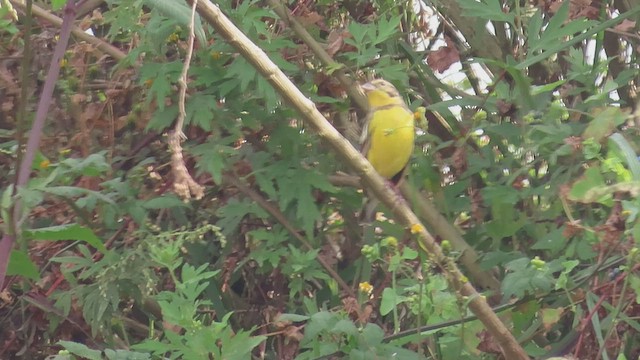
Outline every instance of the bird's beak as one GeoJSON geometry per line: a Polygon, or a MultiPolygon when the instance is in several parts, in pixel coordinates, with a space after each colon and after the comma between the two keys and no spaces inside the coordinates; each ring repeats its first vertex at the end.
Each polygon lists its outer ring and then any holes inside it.
{"type": "Polygon", "coordinates": [[[376,88],[371,82],[367,82],[367,83],[360,85],[361,89],[366,92],[367,91],[372,91],[376,89],[376,88]]]}

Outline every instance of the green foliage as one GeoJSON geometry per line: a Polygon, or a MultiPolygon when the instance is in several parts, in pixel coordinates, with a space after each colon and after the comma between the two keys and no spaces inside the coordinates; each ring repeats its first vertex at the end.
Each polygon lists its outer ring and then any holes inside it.
{"type": "Polygon", "coordinates": [[[84,241],[101,251],[106,251],[106,249],[101,241],[90,229],[77,224],[68,224],[66,225],[52,226],[50,227],[28,230],[24,232],[24,235],[27,240],[46,240],[50,241],[73,240],[84,241]]]}
{"type": "Polygon", "coordinates": [[[405,359],[420,359],[419,355],[399,347],[382,343],[384,332],[379,326],[369,323],[361,327],[356,326],[352,321],[339,314],[325,311],[321,311],[312,315],[305,326],[305,335],[300,347],[305,350],[296,359],[312,359],[333,354],[342,354],[351,359],[365,359],[373,357],[382,357],[386,358],[397,357],[405,359]]]}
{"type": "Polygon", "coordinates": [[[98,360],[109,359],[107,360],[115,359],[146,360],[151,358],[150,354],[136,352],[125,350],[120,350],[106,349],[103,351],[93,350],[83,344],[67,341],[61,341],[57,343],[65,348],[65,350],[61,351],[56,355],[52,355],[50,359],[61,360],[79,359],[98,360]]]}
{"type": "MultiPolygon", "coordinates": [[[[391,212],[382,208],[367,234],[357,221],[364,194],[345,185],[340,176],[349,171],[245,58],[199,17],[195,28],[197,40],[188,73],[184,150],[185,164],[196,181],[207,186],[205,198],[186,202],[170,192],[175,178],[162,136],[139,145],[142,129],[162,134],[178,117],[178,78],[183,70],[191,7],[184,1],[111,0],[103,16],[90,19],[112,44],[128,51],[127,56],[102,79],[78,75],[84,50],[70,48],[64,59],[73,63],[59,83],[61,105],[54,114],[69,113],[73,130],[52,122],[48,141],[31,165],[32,179],[14,195],[13,177],[18,147],[16,130],[0,130],[1,170],[3,232],[17,234],[20,248],[13,251],[7,272],[35,282],[7,288],[20,296],[25,289],[49,294],[48,330],[33,327],[43,339],[59,340],[71,324],[92,330],[76,342],[58,341],[64,349],[51,358],[128,359],[246,359],[264,350],[266,359],[288,355],[304,360],[331,355],[344,358],[463,359],[496,358],[479,321],[469,319],[468,299],[449,288],[446,268],[436,267],[415,243],[414,235],[391,218],[391,212]],[[98,95],[74,98],[104,84],[117,84],[98,95]],[[21,202],[21,213],[12,212],[17,199],[21,202]]],[[[374,75],[394,82],[412,108],[428,106],[421,120],[431,133],[419,135],[407,177],[423,193],[408,201],[416,210],[422,201],[433,203],[444,217],[427,225],[442,244],[450,262],[459,262],[473,286],[477,276],[496,277],[501,287],[481,295],[500,303],[510,328],[532,356],[543,357],[574,342],[572,328],[585,328],[580,344],[601,350],[602,358],[629,357],[639,349],[633,299],[640,298],[635,242],[640,235],[640,168],[636,114],[629,110],[639,77],[635,52],[612,54],[604,34],[614,36],[619,48],[632,49],[636,46],[624,29],[609,30],[638,15],[640,9],[578,9],[568,1],[537,9],[527,2],[461,1],[462,14],[451,14],[446,7],[429,8],[439,16],[431,18],[413,3],[392,1],[292,4],[293,15],[338,63],[327,68],[293,30],[261,1],[217,1],[221,10],[276,63],[337,128],[348,129],[356,116],[336,73],[346,74],[357,81],[374,75]],[[485,35],[508,55],[479,57],[471,39],[485,35]],[[464,72],[440,77],[432,63],[459,61],[464,72]],[[480,268],[490,270],[478,276],[463,261],[467,252],[475,252],[480,268]],[[459,250],[452,233],[470,246],[459,250]],[[628,347],[612,351],[615,338],[628,347]],[[443,222],[455,231],[441,231],[443,222]]],[[[6,35],[19,33],[21,25],[8,20],[9,8],[0,5],[0,28],[6,35]]],[[[2,49],[13,49],[18,42],[2,34],[2,49]]],[[[12,119],[1,116],[0,126],[12,119]]]]}
{"type": "Polygon", "coordinates": [[[22,251],[14,250],[11,253],[9,261],[7,268],[7,274],[11,276],[21,276],[33,280],[39,279],[38,269],[34,263],[30,260],[28,254],[22,251]]]}

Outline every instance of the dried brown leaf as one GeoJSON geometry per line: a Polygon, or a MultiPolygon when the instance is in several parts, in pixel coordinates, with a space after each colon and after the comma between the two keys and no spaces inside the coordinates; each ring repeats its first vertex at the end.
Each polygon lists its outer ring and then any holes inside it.
{"type": "Polygon", "coordinates": [[[634,30],[635,26],[636,26],[636,22],[628,19],[624,19],[621,23],[614,27],[615,30],[622,32],[630,32],[630,31],[634,30]]]}
{"type": "Polygon", "coordinates": [[[446,40],[446,45],[438,49],[433,52],[428,56],[427,61],[428,65],[435,70],[441,73],[449,69],[451,65],[455,63],[460,61],[459,53],[453,42],[448,38],[446,40]]]}
{"type": "Polygon", "coordinates": [[[310,25],[315,24],[323,20],[323,16],[314,11],[305,14],[296,18],[305,27],[310,25]]]}
{"type": "Polygon", "coordinates": [[[330,33],[327,39],[327,43],[326,50],[329,55],[333,56],[341,50],[345,43],[344,39],[349,36],[348,32],[341,30],[334,30],[330,32],[330,33]]]}

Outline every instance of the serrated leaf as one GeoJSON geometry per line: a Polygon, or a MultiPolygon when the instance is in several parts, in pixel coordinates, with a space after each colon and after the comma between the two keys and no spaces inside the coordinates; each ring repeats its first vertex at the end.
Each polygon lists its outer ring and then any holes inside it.
{"type": "Polygon", "coordinates": [[[483,1],[462,1],[458,3],[463,10],[463,15],[470,17],[478,17],[484,20],[499,21],[506,22],[514,26],[514,13],[504,13],[501,3],[497,0],[485,0],[483,1]]]}
{"type": "Polygon", "coordinates": [[[269,214],[256,203],[246,199],[239,201],[237,199],[233,198],[224,206],[219,209],[216,213],[220,218],[216,225],[219,226],[224,234],[229,234],[234,231],[242,219],[246,216],[250,214],[256,215],[257,217],[264,218],[268,218],[269,214]]]}
{"type": "Polygon", "coordinates": [[[239,85],[240,91],[245,92],[252,90],[249,85],[253,83],[258,75],[255,68],[243,58],[237,58],[228,66],[227,71],[225,78],[230,80],[234,82],[235,86],[239,85]]]}
{"type": "Polygon", "coordinates": [[[177,105],[173,105],[168,107],[161,111],[155,111],[146,127],[147,130],[162,130],[170,126],[177,118],[179,111],[177,105]]]}
{"type": "Polygon", "coordinates": [[[566,37],[572,36],[585,30],[592,26],[594,23],[583,18],[573,20],[567,23],[566,20],[568,16],[569,8],[569,2],[564,2],[551,19],[540,36],[530,47],[529,51],[533,53],[538,50],[545,50],[558,45],[564,42],[566,37]]]}
{"type": "Polygon", "coordinates": [[[214,109],[217,105],[217,100],[216,96],[199,93],[190,96],[186,104],[186,124],[192,124],[200,127],[205,131],[210,131],[214,128],[212,126],[215,119],[214,116],[214,109]]]}
{"type": "MultiPolygon", "coordinates": [[[[187,29],[190,27],[192,10],[184,1],[168,0],[142,0],[146,5],[157,10],[162,14],[187,29]]],[[[206,46],[206,35],[202,26],[202,22],[197,12],[196,11],[194,22],[194,33],[200,44],[200,46],[206,46]]]]}
{"type": "Polygon", "coordinates": [[[182,70],[182,62],[155,63],[147,62],[140,68],[140,83],[144,86],[145,82],[150,82],[149,95],[147,101],[155,100],[156,104],[158,108],[156,112],[160,112],[164,111],[166,102],[165,99],[175,92],[172,87],[173,83],[177,82],[182,70]]]}
{"type": "Polygon", "coordinates": [[[398,34],[400,21],[400,16],[391,16],[388,20],[384,18],[380,19],[377,23],[377,30],[375,40],[374,38],[372,42],[374,46],[381,43],[393,36],[398,34]]]}
{"type": "Polygon", "coordinates": [[[355,46],[358,48],[364,44],[365,37],[370,30],[371,32],[371,27],[355,22],[351,22],[348,26],[349,33],[353,38],[353,39],[346,37],[344,42],[355,46]]]}
{"type": "Polygon", "coordinates": [[[301,220],[305,231],[311,233],[314,225],[321,215],[317,204],[313,194],[313,189],[332,192],[336,189],[328,182],[326,178],[312,171],[305,169],[288,169],[280,173],[280,177],[275,179],[279,189],[279,205],[281,209],[285,209],[292,204],[295,204],[297,217],[301,220]]]}
{"type": "Polygon", "coordinates": [[[59,165],[64,165],[65,172],[69,172],[86,176],[99,176],[111,170],[111,166],[106,161],[104,153],[104,152],[91,154],[85,158],[69,158],[62,161],[59,165]]]}
{"type": "Polygon", "coordinates": [[[222,178],[223,170],[227,167],[228,161],[231,161],[233,155],[237,154],[237,150],[229,146],[223,145],[225,141],[209,141],[197,146],[192,149],[192,153],[200,157],[197,166],[199,169],[205,171],[211,175],[216,184],[222,184],[222,178]]]}

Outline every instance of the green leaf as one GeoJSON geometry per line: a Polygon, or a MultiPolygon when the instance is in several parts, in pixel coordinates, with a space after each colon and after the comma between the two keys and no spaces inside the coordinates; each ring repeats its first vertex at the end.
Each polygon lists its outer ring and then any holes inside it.
{"type": "Polygon", "coordinates": [[[67,2],[69,0],[51,0],[52,8],[52,10],[58,10],[62,8],[67,2]]]}
{"type": "Polygon", "coordinates": [[[543,18],[541,9],[538,9],[529,19],[527,26],[527,39],[529,47],[529,51],[533,51],[530,49],[536,48],[537,45],[540,39],[540,31],[542,30],[543,18]]]}
{"type": "Polygon", "coordinates": [[[621,151],[623,156],[626,161],[635,181],[640,181],[640,162],[637,155],[635,150],[622,134],[618,133],[614,133],[609,138],[618,146],[621,151]]]}
{"type": "Polygon", "coordinates": [[[477,17],[483,20],[500,21],[508,23],[515,26],[514,21],[514,14],[503,10],[502,4],[497,0],[486,0],[482,1],[461,1],[457,4],[463,9],[463,15],[469,17],[477,17]]]}
{"type": "Polygon", "coordinates": [[[94,350],[90,348],[83,344],[78,343],[69,341],[59,341],[58,344],[62,346],[67,350],[73,354],[89,360],[102,360],[102,352],[98,350],[94,350]]]}
{"type": "Polygon", "coordinates": [[[375,37],[372,42],[374,46],[375,45],[379,44],[392,37],[393,36],[397,36],[399,31],[400,20],[400,16],[392,16],[387,20],[386,18],[382,18],[377,21],[377,32],[375,37]]]}
{"type": "Polygon", "coordinates": [[[314,313],[311,317],[305,328],[305,341],[313,341],[317,335],[323,332],[330,330],[339,320],[338,316],[326,311],[319,311],[321,312],[314,313]]]}
{"type": "Polygon", "coordinates": [[[621,125],[627,120],[628,116],[625,112],[618,107],[608,107],[602,110],[593,111],[597,114],[589,123],[582,136],[585,139],[593,138],[595,141],[600,142],[614,132],[617,126],[621,125]]]}
{"type": "Polygon", "coordinates": [[[216,225],[219,226],[224,234],[230,234],[236,229],[242,219],[249,214],[253,214],[261,218],[268,218],[269,216],[267,212],[254,202],[246,198],[241,201],[233,198],[224,206],[217,211],[217,214],[220,218],[216,225]]]}
{"type": "Polygon", "coordinates": [[[39,272],[37,267],[31,260],[26,252],[18,250],[12,250],[10,256],[7,268],[7,275],[11,276],[15,275],[20,276],[34,280],[36,280],[40,278],[39,272]]]}
{"type": "Polygon", "coordinates": [[[570,279],[569,276],[570,272],[577,266],[581,263],[577,260],[570,260],[568,261],[562,262],[564,269],[558,277],[557,281],[555,285],[554,289],[558,290],[567,288],[570,279]]]}
{"type": "Polygon", "coordinates": [[[267,336],[250,336],[250,332],[246,331],[239,331],[229,338],[222,342],[222,353],[220,359],[239,360],[249,359],[254,348],[267,339],[267,336]]]}
{"type": "Polygon", "coordinates": [[[186,124],[191,124],[196,125],[207,131],[212,131],[215,118],[215,108],[217,105],[217,98],[212,95],[198,93],[189,97],[185,105],[186,107],[186,124]]]}
{"type": "MultiPolygon", "coordinates": [[[[188,29],[191,22],[191,15],[192,11],[191,8],[186,5],[184,1],[168,0],[144,0],[143,2],[148,6],[157,10],[165,16],[173,20],[178,24],[188,29]]],[[[200,17],[196,11],[194,23],[194,33],[200,44],[200,46],[206,46],[206,35],[200,17]]]]}
{"type": "Polygon", "coordinates": [[[13,198],[14,184],[9,184],[2,192],[0,203],[1,218],[4,222],[4,224],[9,224],[12,220],[12,211],[11,213],[13,198]]]}
{"type": "Polygon", "coordinates": [[[516,69],[522,70],[526,69],[532,65],[554,55],[558,54],[561,50],[572,47],[576,44],[581,42],[606,29],[611,28],[626,19],[634,16],[640,12],[640,7],[634,7],[633,9],[622,14],[616,17],[598,24],[585,31],[581,34],[573,37],[566,41],[553,46],[549,48],[542,53],[538,55],[531,56],[516,66],[516,69]]]}
{"type": "Polygon", "coordinates": [[[147,62],[140,68],[140,84],[144,86],[145,82],[150,82],[148,101],[149,102],[155,98],[155,101],[158,108],[156,112],[161,112],[165,110],[166,98],[175,93],[172,84],[177,82],[182,71],[182,63],[177,61],[175,62],[157,63],[147,62]]]}
{"type": "Polygon", "coordinates": [[[372,29],[371,27],[357,22],[351,22],[348,26],[349,34],[354,38],[345,38],[345,42],[350,44],[358,48],[364,45],[365,38],[372,29]]]}
{"type": "Polygon", "coordinates": [[[172,195],[166,195],[153,198],[142,203],[142,207],[146,209],[166,209],[180,207],[188,208],[191,206],[184,202],[175,195],[171,194],[172,195]]]}
{"type": "Polygon", "coordinates": [[[529,51],[531,54],[535,53],[539,53],[538,50],[545,50],[562,44],[566,41],[567,37],[570,37],[587,29],[595,24],[595,21],[590,21],[584,18],[575,19],[567,23],[566,21],[569,14],[569,1],[564,1],[558,10],[550,20],[540,37],[534,43],[530,43],[529,51]]]}
{"type": "Polygon", "coordinates": [[[556,229],[550,230],[545,228],[544,230],[538,239],[531,247],[531,249],[536,250],[549,250],[553,254],[558,254],[560,250],[566,246],[566,239],[563,234],[564,226],[556,229]]]}
{"type": "Polygon", "coordinates": [[[382,344],[384,336],[384,331],[377,324],[367,323],[362,331],[362,336],[366,343],[370,346],[377,346],[382,344]]]}
{"type": "Polygon", "coordinates": [[[282,313],[284,314],[280,314],[277,318],[276,321],[285,321],[298,322],[305,321],[311,318],[309,317],[311,316],[294,314],[286,313],[282,313]]]}
{"type": "Polygon", "coordinates": [[[107,251],[101,240],[95,235],[91,229],[77,224],[67,224],[63,225],[53,226],[44,228],[25,230],[23,235],[28,239],[37,240],[60,241],[74,240],[86,242],[102,252],[107,251]]]}
{"type": "Polygon", "coordinates": [[[174,105],[167,107],[162,111],[155,111],[146,127],[147,130],[162,130],[170,126],[176,119],[178,115],[179,110],[177,105],[174,105]]]}
{"type": "Polygon", "coordinates": [[[253,84],[258,76],[256,69],[248,62],[242,57],[240,57],[235,59],[227,69],[227,73],[225,77],[227,79],[233,83],[235,88],[239,85],[240,91],[244,93],[253,90],[253,86],[249,86],[253,84]]]}
{"type": "Polygon", "coordinates": [[[353,336],[357,335],[358,331],[358,330],[354,323],[351,321],[347,319],[340,319],[331,330],[331,332],[345,334],[352,336],[353,336]]]}
{"type": "Polygon", "coordinates": [[[147,360],[152,358],[150,354],[145,353],[133,352],[132,351],[119,349],[115,350],[109,349],[105,349],[104,352],[105,355],[108,360],[147,360]]]}
{"type": "Polygon", "coordinates": [[[569,200],[578,201],[585,198],[586,193],[593,188],[605,185],[604,179],[598,168],[593,167],[587,169],[581,179],[574,183],[568,196],[569,200]]]}
{"type": "Polygon", "coordinates": [[[519,299],[524,296],[526,292],[534,289],[531,283],[536,274],[537,270],[526,267],[529,263],[529,259],[525,258],[522,258],[507,264],[510,270],[503,280],[502,285],[503,299],[508,299],[514,296],[519,299]]]}
{"type": "Polygon", "coordinates": [[[402,259],[407,260],[413,260],[417,258],[419,254],[418,252],[408,247],[403,248],[402,259]]]}
{"type": "Polygon", "coordinates": [[[76,197],[83,196],[99,199],[103,201],[112,205],[116,205],[116,202],[112,198],[107,196],[100,192],[78,187],[68,186],[49,186],[42,189],[43,192],[63,197],[69,199],[76,197]]]}
{"type": "Polygon", "coordinates": [[[403,302],[408,300],[408,298],[397,294],[396,290],[389,288],[385,288],[383,291],[381,300],[380,309],[380,314],[384,316],[388,314],[399,304],[403,302]]]}
{"type": "Polygon", "coordinates": [[[78,174],[86,176],[100,176],[111,170],[111,166],[107,163],[104,152],[91,154],[85,158],[75,159],[77,158],[71,158],[63,160],[60,164],[69,168],[74,174],[78,174]]]}
{"type": "Polygon", "coordinates": [[[321,214],[313,194],[315,189],[330,192],[335,192],[335,188],[328,181],[326,177],[307,169],[288,169],[282,173],[280,177],[276,178],[279,190],[279,204],[281,209],[286,209],[290,204],[295,204],[297,217],[302,221],[304,230],[311,234],[315,222],[320,218],[321,214]]]}
{"type": "Polygon", "coordinates": [[[633,273],[631,273],[626,276],[629,276],[629,285],[633,291],[636,295],[636,304],[640,304],[640,277],[639,277],[633,273]]]}

